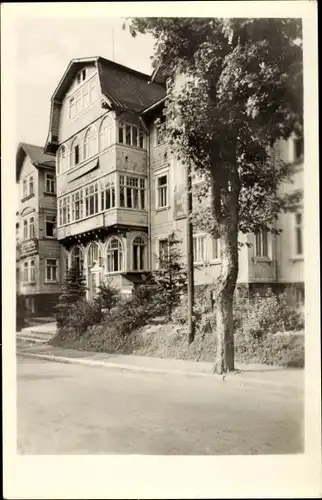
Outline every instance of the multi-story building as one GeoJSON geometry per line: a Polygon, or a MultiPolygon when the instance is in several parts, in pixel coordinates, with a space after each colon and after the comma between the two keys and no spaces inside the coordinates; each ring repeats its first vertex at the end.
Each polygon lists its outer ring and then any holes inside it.
{"type": "MultiPolygon", "coordinates": [[[[64,246],[66,264],[76,263],[85,271],[90,297],[95,294],[100,281],[109,278],[124,291],[129,291],[144,272],[156,267],[159,254],[167,250],[167,237],[174,230],[181,236],[183,244],[182,251],[186,254],[186,179],[184,167],[172,156],[160,133],[159,122],[165,95],[165,87],[161,80],[150,81],[150,77],[100,57],[72,60],[52,97],[49,133],[44,152],[56,156],[58,216],[57,239],[64,246]]],[[[248,290],[297,284],[303,291],[303,264],[302,213],[300,209],[297,213],[282,215],[276,224],[284,230],[282,236],[276,237],[270,233],[242,236],[240,240],[253,245],[241,247],[238,283],[245,285],[248,290]]],[[[194,232],[195,281],[196,285],[214,283],[220,272],[220,241],[211,239],[210,235],[194,232]]],[[[303,167],[302,143],[291,140],[282,144],[280,149],[285,158],[299,163],[294,178],[296,184],[281,186],[282,190],[302,187],[303,167]]]]}
{"type": "Polygon", "coordinates": [[[25,296],[26,307],[32,315],[44,316],[52,314],[60,292],[60,281],[62,269],[61,262],[61,248],[55,237],[56,216],[57,210],[56,193],[55,162],[52,156],[43,154],[43,147],[22,143],[18,147],[16,157],[16,180],[19,191],[19,210],[17,214],[16,229],[17,257],[17,291],[25,296]]]}
{"type": "Polygon", "coordinates": [[[49,154],[56,154],[56,169],[58,212],[57,239],[65,248],[69,265],[74,261],[85,271],[89,290],[88,294],[91,298],[96,292],[99,282],[107,277],[111,277],[115,285],[124,291],[131,290],[134,281],[151,266],[149,255],[150,182],[149,175],[149,142],[148,131],[140,113],[152,104],[164,97],[164,86],[154,83],[149,85],[149,77],[102,58],[72,59],[52,98],[50,126],[45,152],[49,154]]]}
{"type": "MultiPolygon", "coordinates": [[[[251,293],[265,291],[268,287],[275,291],[290,291],[290,298],[298,303],[304,303],[304,274],[303,207],[301,203],[294,212],[281,213],[276,223],[276,229],[282,229],[281,234],[276,236],[270,232],[262,232],[258,234],[239,235],[240,246],[239,253],[239,270],[237,287],[251,293]]],[[[176,158],[172,157],[156,126],[156,120],[162,118],[162,101],[143,111],[142,115],[148,128],[150,145],[149,149],[150,187],[150,218],[151,222],[150,239],[153,266],[155,267],[157,257],[165,246],[168,235],[174,230],[181,235],[183,254],[187,254],[186,227],[186,176],[185,169],[176,158]]],[[[219,276],[221,267],[220,250],[220,241],[194,228],[193,251],[195,266],[194,277],[196,286],[214,283],[219,276]]],[[[291,183],[285,182],[280,185],[280,194],[303,190],[304,146],[303,139],[295,136],[286,141],[279,141],[276,147],[276,154],[285,161],[293,164],[294,170],[291,183]]],[[[199,175],[192,175],[193,188],[204,181],[199,175]]]]}

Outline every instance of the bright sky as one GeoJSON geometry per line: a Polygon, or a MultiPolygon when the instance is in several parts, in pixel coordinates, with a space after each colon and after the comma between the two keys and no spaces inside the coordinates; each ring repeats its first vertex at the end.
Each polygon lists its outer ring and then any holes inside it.
{"type": "Polygon", "coordinates": [[[76,58],[95,56],[102,56],[113,60],[113,39],[112,35],[114,27],[114,61],[145,73],[151,74],[152,70],[150,58],[153,52],[153,37],[139,35],[135,38],[131,37],[128,30],[122,31],[123,18],[99,18],[95,19],[51,17],[50,19],[32,18],[25,18],[17,23],[16,41],[17,41],[15,66],[16,70],[17,113],[16,120],[17,142],[26,142],[37,145],[44,146],[48,131],[50,106],[50,99],[65,70],[71,59],[76,58]]]}

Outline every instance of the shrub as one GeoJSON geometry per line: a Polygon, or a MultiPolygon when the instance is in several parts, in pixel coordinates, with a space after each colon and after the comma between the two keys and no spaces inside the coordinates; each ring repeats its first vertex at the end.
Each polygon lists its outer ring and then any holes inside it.
{"type": "Polygon", "coordinates": [[[61,294],[60,294],[58,303],[56,306],[56,317],[57,325],[58,329],[65,327],[68,318],[70,314],[70,306],[75,303],[81,300],[84,300],[86,292],[85,278],[79,270],[77,266],[72,266],[69,270],[66,278],[63,284],[61,294]]]}
{"type": "Polygon", "coordinates": [[[117,306],[120,300],[120,291],[111,285],[110,280],[100,284],[97,299],[105,313],[110,314],[111,310],[117,306]]]}
{"type": "Polygon", "coordinates": [[[304,325],[304,321],[303,314],[290,305],[288,301],[285,293],[278,295],[274,294],[270,289],[263,297],[257,294],[250,300],[247,306],[243,305],[235,304],[235,328],[240,329],[244,332],[254,337],[260,338],[268,334],[272,334],[285,331],[303,329],[304,325]]]}
{"type": "Polygon", "coordinates": [[[157,296],[155,295],[153,287],[144,285],[139,285],[134,288],[132,295],[126,300],[119,304],[119,306],[115,312],[109,317],[109,326],[114,329],[116,335],[122,335],[120,336],[128,335],[135,329],[148,323],[153,316],[157,315],[160,310],[158,303],[157,296]]]}
{"type": "MultiPolygon", "coordinates": [[[[200,291],[199,293],[195,293],[194,310],[194,320],[196,328],[197,328],[204,315],[211,312],[211,308],[209,291],[200,291]]],[[[185,325],[187,322],[187,315],[188,299],[186,294],[182,296],[179,305],[175,308],[172,314],[172,321],[177,324],[181,325],[185,325]]]]}
{"type": "Polygon", "coordinates": [[[153,272],[153,279],[157,287],[156,287],[159,302],[163,305],[169,320],[171,320],[171,316],[174,308],[180,303],[181,294],[187,289],[187,270],[182,260],[182,253],[179,247],[180,243],[180,240],[176,238],[175,232],[172,232],[167,239],[167,245],[168,251],[160,256],[158,260],[158,269],[153,272]]]}
{"type": "Polygon", "coordinates": [[[69,305],[69,314],[65,324],[65,328],[69,331],[73,332],[77,335],[84,333],[87,329],[91,327],[100,323],[103,318],[103,314],[101,310],[100,302],[96,300],[90,301],[82,300],[69,305]]]}
{"type": "Polygon", "coordinates": [[[236,360],[249,363],[258,363],[301,368],[304,367],[305,354],[304,345],[304,335],[277,334],[269,334],[261,338],[255,338],[251,335],[245,335],[239,331],[235,336],[235,352],[236,360]]]}

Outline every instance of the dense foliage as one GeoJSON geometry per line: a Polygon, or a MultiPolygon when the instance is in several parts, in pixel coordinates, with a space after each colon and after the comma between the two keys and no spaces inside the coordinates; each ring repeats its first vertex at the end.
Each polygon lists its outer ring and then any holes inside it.
{"type": "Polygon", "coordinates": [[[152,273],[152,277],[155,283],[155,293],[160,306],[162,303],[170,321],[173,309],[179,304],[181,296],[186,290],[187,286],[187,272],[186,267],[183,263],[183,256],[179,246],[181,241],[176,236],[175,232],[172,232],[168,238],[168,244],[167,251],[163,254],[159,256],[158,261],[157,270],[152,273]]]}
{"type": "Polygon", "coordinates": [[[70,307],[75,303],[85,299],[86,293],[86,281],[84,276],[79,270],[77,266],[72,266],[69,270],[64,282],[63,283],[62,289],[56,309],[56,317],[57,325],[58,329],[63,327],[65,325],[70,313],[70,307]]]}
{"type": "Polygon", "coordinates": [[[279,139],[288,139],[293,132],[300,135],[303,131],[302,39],[301,20],[295,19],[145,18],[135,18],[130,21],[130,28],[134,36],[138,32],[151,34],[156,38],[154,64],[167,79],[167,94],[164,113],[166,117],[165,130],[168,143],[175,157],[191,168],[204,174],[207,185],[204,194],[210,194],[210,204],[201,204],[194,212],[195,223],[220,239],[222,264],[217,301],[217,343],[216,372],[234,370],[233,298],[238,272],[238,232],[256,232],[264,228],[276,233],[275,221],[280,211],[288,209],[299,201],[300,193],[278,196],[278,187],[281,182],[290,179],[291,169],[275,152],[279,139]]]}

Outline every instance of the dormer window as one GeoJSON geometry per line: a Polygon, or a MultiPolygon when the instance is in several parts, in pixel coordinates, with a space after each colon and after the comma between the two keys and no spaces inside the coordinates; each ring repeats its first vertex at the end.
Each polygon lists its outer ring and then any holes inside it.
{"type": "Polygon", "coordinates": [[[76,88],[72,96],[70,96],[68,100],[69,112],[69,120],[73,119],[80,115],[86,109],[97,101],[97,95],[96,74],[84,83],[86,76],[86,72],[87,71],[83,70],[76,75],[77,83],[76,88]]]}
{"type": "Polygon", "coordinates": [[[86,70],[85,68],[83,69],[82,70],[78,72],[77,77],[77,84],[79,84],[85,80],[86,78],[86,70]]]}

